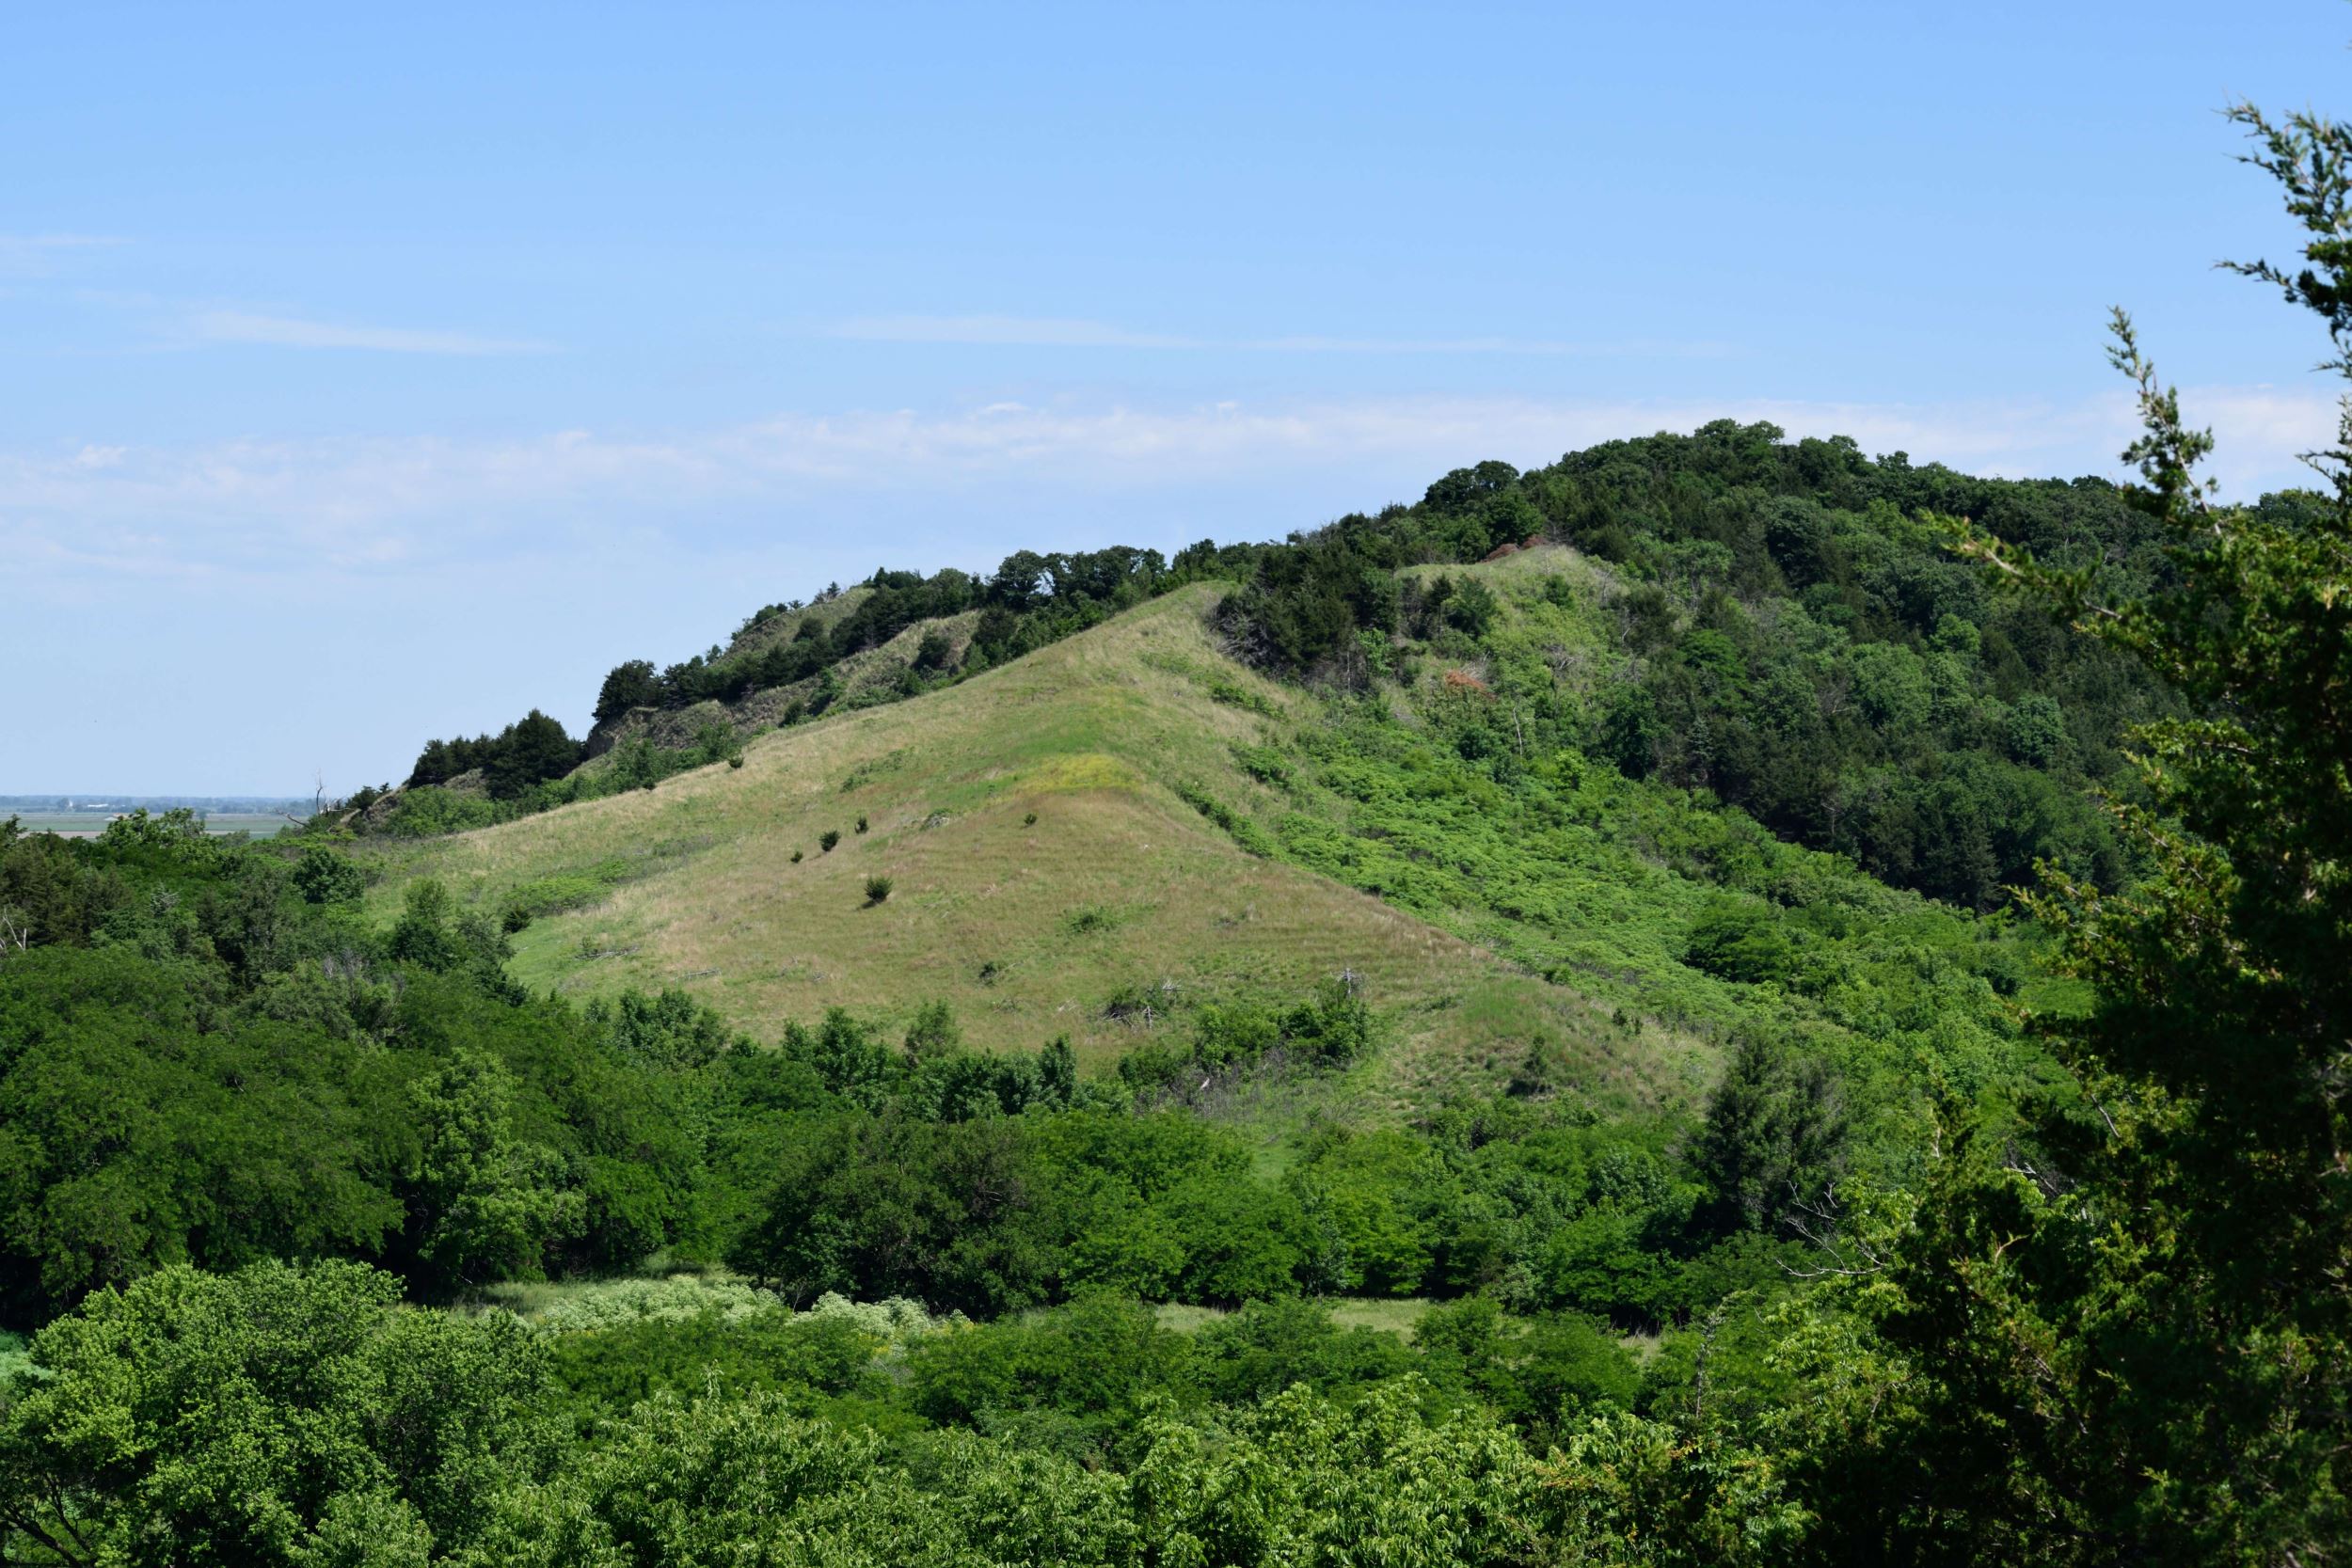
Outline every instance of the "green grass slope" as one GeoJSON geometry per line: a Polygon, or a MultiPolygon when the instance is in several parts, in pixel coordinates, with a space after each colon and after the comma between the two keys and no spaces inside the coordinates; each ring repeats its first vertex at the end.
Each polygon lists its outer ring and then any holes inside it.
{"type": "Polygon", "coordinates": [[[2005,993],[2038,985],[2028,944],[2014,929],[1878,883],[1841,857],[1789,846],[1704,791],[1629,779],[1579,746],[1613,689],[1641,672],[1623,634],[1627,590],[1614,568],[1560,546],[1540,546],[1477,565],[1410,569],[1412,592],[1485,590],[1476,626],[1432,615],[1371,652],[1378,676],[1365,695],[1320,695],[1263,678],[1228,657],[1208,623],[1221,588],[1197,584],[992,672],[912,700],[757,735],[739,769],[723,766],[452,839],[375,846],[391,873],[375,895],[384,912],[413,876],[434,874],[485,911],[529,910],[514,969],[530,985],[581,996],[682,986],[759,1037],[838,1005],[890,1022],[943,1000],[980,1047],[1026,1050],[1065,1033],[1097,1071],[1132,1046],[1189,1037],[1194,1008],[1224,1000],[1288,1001],[1343,972],[1359,977],[1393,1037],[1372,1063],[1289,1104],[1347,1118],[1503,1085],[1570,1092],[1614,1110],[1689,1101],[1710,1082],[1721,1046],[1743,1029],[1802,1035],[1831,1058],[1893,1167],[1917,1145],[1931,1080],[1970,1091],[2036,1074],[2005,993]]]}
{"type": "MultiPolygon", "coordinates": [[[[1282,756],[1250,757],[1271,776],[1273,800],[1248,826],[1282,858],[1367,892],[1609,1008],[1613,1025],[1640,1040],[1659,1031],[1723,1042],[1744,1031],[1797,1037],[1834,1067],[1876,1169],[1908,1171],[1929,1141],[1930,1085],[1941,1083],[1971,1098],[2042,1078],[2048,1063],[2020,1031],[2012,995],[2064,1006],[2068,990],[2040,973],[2037,934],[2004,916],[1981,917],[1876,880],[1845,857],[1788,844],[1706,790],[1629,779],[1577,744],[1619,688],[1642,673],[1622,634],[1627,589],[1611,566],[1555,545],[1473,565],[1408,570],[1420,591],[1448,577],[1458,594],[1484,588],[1484,625],[1474,631],[1435,617],[1379,649],[1383,675],[1366,698],[1331,702],[1282,756]]],[[[1544,1084],[1563,1066],[1537,1053],[1523,1072],[1544,1084]]]]}
{"type": "Polygon", "coordinates": [[[972,1044],[1025,1050],[1064,1033],[1098,1067],[1207,999],[1296,997],[1341,972],[1356,974],[1398,1037],[1358,1079],[1375,1100],[1417,1102],[1441,1087],[1506,1079],[1538,1048],[1561,1063],[1560,1084],[1618,1106],[1683,1099],[1708,1080],[1713,1051],[1678,1033],[1629,1033],[1571,989],[1277,852],[1254,824],[1281,800],[1236,759],[1285,749],[1324,718],[1319,699],[1263,679],[1224,656],[1203,624],[1220,590],[1200,584],[949,689],[756,736],[739,769],[717,765],[637,791],[442,840],[371,846],[389,874],[373,897],[387,915],[411,879],[438,876],[463,899],[494,912],[517,900],[544,912],[516,936],[514,973],[528,985],[580,996],[681,986],[758,1037],[834,1006],[900,1019],[926,1001],[948,1002],[972,1044]],[[866,896],[873,877],[892,879],[885,901],[866,896]]]}

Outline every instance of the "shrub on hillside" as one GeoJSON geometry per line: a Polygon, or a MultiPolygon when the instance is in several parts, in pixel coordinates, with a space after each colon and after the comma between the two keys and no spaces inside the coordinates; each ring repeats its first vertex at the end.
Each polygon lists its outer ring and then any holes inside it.
{"type": "Polygon", "coordinates": [[[595,866],[584,872],[560,875],[521,883],[508,896],[501,910],[501,925],[508,933],[518,932],[538,917],[587,907],[602,899],[628,870],[624,863],[612,860],[595,866]]]}
{"type": "Polygon", "coordinates": [[[1175,787],[1180,798],[1225,832],[1247,853],[1261,858],[1271,858],[1275,848],[1273,841],[1250,819],[1192,783],[1181,781],[1175,787]]]}
{"type": "Polygon", "coordinates": [[[1770,911],[1758,905],[1729,896],[1719,896],[1709,901],[1690,927],[1683,960],[1694,968],[1723,978],[1747,983],[1762,983],[1788,979],[1797,967],[1798,952],[1770,911]]]}
{"type": "Polygon", "coordinates": [[[306,903],[316,905],[346,903],[358,900],[364,891],[365,876],[350,860],[320,845],[307,848],[293,874],[293,882],[306,903]]]}
{"type": "MultiPolygon", "coordinates": [[[[947,1003],[935,1000],[920,1006],[902,1041],[905,1052],[911,1062],[946,1056],[961,1049],[961,1036],[947,1003]]],[[[888,879],[878,878],[868,882],[869,894],[875,882],[887,884],[888,879]]]]}

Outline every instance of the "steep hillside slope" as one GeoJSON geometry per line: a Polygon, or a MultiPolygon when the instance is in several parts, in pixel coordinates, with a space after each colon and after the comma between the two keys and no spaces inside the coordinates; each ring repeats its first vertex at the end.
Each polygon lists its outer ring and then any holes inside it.
{"type": "MultiPolygon", "coordinates": [[[[1252,825],[1282,858],[1368,892],[1608,1007],[1620,1028],[1788,1041],[1836,1071],[1843,1103],[1882,1168],[1909,1170],[1925,1144],[1932,1077],[1969,1088],[2033,1080],[2047,1066],[2005,998],[2024,992],[2046,1007],[2068,1005],[2069,990],[2041,973],[2037,933],[1879,882],[1847,856],[1791,845],[1710,790],[1629,776],[1576,742],[1658,670],[1658,661],[1626,647],[1622,623],[1642,611],[1642,589],[1618,569],[1559,545],[1536,544],[1473,565],[1405,569],[1399,631],[1366,650],[1378,668],[1363,698],[1329,700],[1282,753],[1242,756],[1279,787],[1279,805],[1252,825]]],[[[1531,1083],[1549,1082],[1540,1056],[1526,1067],[1531,1083]]]]}
{"type": "Polygon", "coordinates": [[[1202,624],[1221,590],[1200,584],[951,689],[758,736],[739,768],[714,765],[661,784],[441,841],[373,846],[389,876],[373,896],[388,909],[411,879],[431,874],[484,911],[557,906],[517,933],[514,972],[529,986],[580,995],[679,986],[762,1037],[834,1005],[901,1020],[923,1001],[947,1001],[973,1044],[1028,1049],[1064,1033],[1098,1065],[1145,1037],[1165,1013],[1214,997],[1296,998],[1328,976],[1352,973],[1403,1037],[1370,1070],[1375,1092],[1418,1096],[1441,1081],[1508,1078],[1536,1047],[1556,1056],[1565,1083],[1615,1104],[1683,1096],[1707,1079],[1710,1050],[1657,1030],[1640,1038],[1567,990],[1311,870],[1249,853],[1199,809],[1265,809],[1279,799],[1234,758],[1317,714],[1319,700],[1257,676],[1222,655],[1202,624]],[[893,879],[885,901],[867,898],[868,879],[893,879]]]}

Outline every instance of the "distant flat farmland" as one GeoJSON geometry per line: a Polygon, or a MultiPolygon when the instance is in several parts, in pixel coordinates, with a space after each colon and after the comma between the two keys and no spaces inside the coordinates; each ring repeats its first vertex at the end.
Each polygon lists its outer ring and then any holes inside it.
{"type": "MultiPolygon", "coordinates": [[[[103,830],[109,817],[96,813],[50,813],[0,811],[0,822],[14,814],[26,832],[55,832],[68,836],[93,836],[103,830]]],[[[208,831],[217,835],[244,832],[258,837],[273,836],[290,825],[283,816],[272,814],[212,813],[205,816],[208,831]]]]}

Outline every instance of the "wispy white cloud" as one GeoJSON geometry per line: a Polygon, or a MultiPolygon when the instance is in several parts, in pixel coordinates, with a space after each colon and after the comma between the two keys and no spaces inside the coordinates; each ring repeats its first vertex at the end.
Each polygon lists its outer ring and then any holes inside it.
{"type": "Polygon", "coordinates": [[[485,338],[460,332],[348,325],[235,310],[211,309],[196,312],[187,323],[188,331],[199,340],[213,342],[271,345],[309,350],[352,350],[446,356],[489,356],[545,352],[546,345],[517,341],[485,338]]]}
{"type": "MultiPolygon", "coordinates": [[[[1409,497],[1444,468],[1493,456],[1530,466],[1601,440],[1692,427],[1713,419],[1768,420],[1796,436],[1849,435],[1873,454],[1905,450],[1914,461],[2008,476],[2111,474],[2134,427],[2129,401],[2118,393],[2075,401],[1885,405],[1772,401],[1589,403],[1422,398],[1254,406],[1229,402],[1176,408],[1037,406],[1006,401],[964,409],[792,414],[717,428],[649,436],[570,431],[503,442],[435,437],[234,443],[195,448],[90,445],[54,453],[0,453],[0,554],[22,573],[264,577],[328,571],[354,575],[495,561],[528,549],[593,552],[603,539],[653,532],[713,546],[803,516],[833,515],[865,498],[895,497],[933,515],[1018,494],[1086,509],[1166,496],[1251,498],[1274,482],[1317,498],[1323,515],[1409,497]]],[[[2185,411],[2216,428],[2224,490],[2240,496],[2302,480],[2295,457],[2331,436],[2334,407],[2325,397],[2265,386],[2184,390],[2185,411]]]]}
{"type": "Polygon", "coordinates": [[[0,234],[0,276],[35,277],[52,274],[72,254],[112,247],[122,243],[115,237],[74,233],[55,232],[29,234],[0,234]]]}
{"type": "Polygon", "coordinates": [[[1210,346],[1205,341],[1174,335],[1133,331],[1104,323],[1079,319],[1022,317],[992,314],[966,315],[893,315],[855,318],[835,324],[826,330],[829,336],[854,341],[927,344],[1152,349],[1197,348],[1210,346]]]}
{"type": "Polygon", "coordinates": [[[1600,357],[1723,357],[1738,352],[1731,344],[1708,341],[1667,341],[1638,340],[1610,342],[1487,336],[1427,340],[1304,335],[1236,341],[1226,346],[1248,351],[1311,354],[1510,356],[1600,357]]]}
{"type": "Polygon", "coordinates": [[[1258,338],[1214,338],[1137,330],[1092,320],[982,314],[978,315],[896,315],[854,318],[824,327],[824,335],[852,341],[936,345],[1017,346],[1095,349],[1209,350],[1295,354],[1627,356],[1638,355],[1660,357],[1719,356],[1732,352],[1727,345],[1709,342],[1628,341],[1615,343],[1486,336],[1424,339],[1298,335],[1258,338]]]}
{"type": "Polygon", "coordinates": [[[0,234],[0,254],[49,253],[116,245],[121,243],[119,237],[62,232],[33,234],[0,234]]]}

